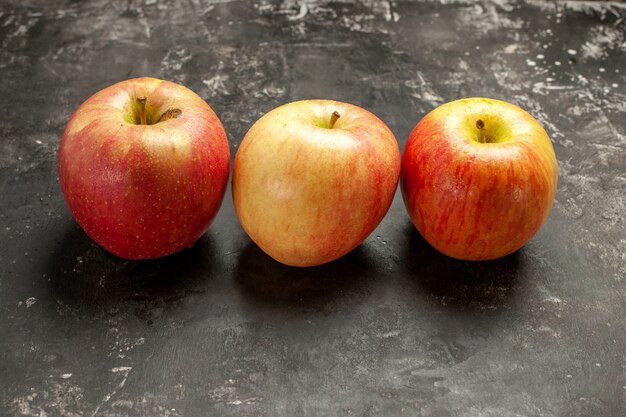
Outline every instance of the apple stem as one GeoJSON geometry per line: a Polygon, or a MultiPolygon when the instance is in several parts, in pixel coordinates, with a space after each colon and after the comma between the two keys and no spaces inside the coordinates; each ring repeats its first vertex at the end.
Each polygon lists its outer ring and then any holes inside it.
{"type": "Polygon", "coordinates": [[[139,112],[140,124],[145,125],[147,124],[146,113],[146,107],[147,97],[145,96],[139,96],[138,98],[137,96],[137,101],[139,104],[139,112]]]}
{"type": "Polygon", "coordinates": [[[337,121],[340,117],[340,115],[337,111],[333,111],[333,112],[330,118],[330,128],[332,129],[337,121]]]}
{"type": "Polygon", "coordinates": [[[476,126],[479,131],[478,140],[480,143],[484,143],[486,142],[485,131],[484,129],[485,125],[483,121],[484,120],[478,119],[476,123],[476,126]]]}

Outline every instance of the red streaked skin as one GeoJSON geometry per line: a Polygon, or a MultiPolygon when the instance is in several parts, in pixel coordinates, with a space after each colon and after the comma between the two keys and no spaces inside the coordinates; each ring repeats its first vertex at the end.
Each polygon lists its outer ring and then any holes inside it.
{"type": "Polygon", "coordinates": [[[424,117],[409,135],[403,156],[401,187],[406,207],[416,228],[431,245],[448,256],[466,260],[487,260],[502,257],[519,249],[539,230],[549,214],[557,187],[557,163],[553,148],[547,133],[531,115],[518,107],[508,103],[491,99],[474,98],[459,100],[440,106],[424,117]],[[476,119],[486,119],[492,124],[501,122],[506,134],[500,135],[501,143],[481,143],[476,141],[476,119]]]}
{"type": "Polygon", "coordinates": [[[279,262],[293,266],[312,266],[326,263],[345,255],[361,243],[375,228],[387,212],[397,187],[400,169],[400,153],[394,135],[382,121],[368,111],[350,104],[328,100],[306,100],[292,103],[276,108],[257,121],[248,132],[242,142],[235,157],[233,173],[233,198],[236,211],[242,226],[254,242],[265,252],[279,262]],[[318,126],[327,123],[335,110],[341,115],[332,128],[318,126]]]}
{"type": "Polygon", "coordinates": [[[115,255],[128,259],[148,259],[164,256],[191,246],[205,231],[215,216],[221,204],[229,175],[229,148],[225,132],[218,118],[206,102],[189,89],[177,84],[152,78],[136,78],[113,85],[93,95],[78,108],[66,126],[59,149],[59,176],[62,190],[69,208],[78,223],[93,240],[115,255]],[[125,117],[131,113],[131,103],[139,96],[147,97],[146,109],[157,116],[172,108],[181,109],[182,116],[150,125],[133,124],[125,117]]]}

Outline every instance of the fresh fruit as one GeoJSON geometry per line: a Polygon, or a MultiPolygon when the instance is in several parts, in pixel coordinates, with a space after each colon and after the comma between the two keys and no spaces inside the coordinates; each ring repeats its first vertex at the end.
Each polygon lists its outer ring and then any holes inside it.
{"type": "Polygon", "coordinates": [[[416,228],[433,247],[451,257],[467,260],[486,260],[501,257],[513,252],[525,244],[539,229],[547,218],[555,195],[557,183],[557,162],[551,142],[545,130],[530,114],[510,103],[486,98],[469,98],[451,102],[438,107],[423,118],[410,134],[403,154],[401,187],[406,207],[416,228]]]}
{"type": "Polygon", "coordinates": [[[225,132],[218,118],[208,104],[192,91],[178,84],[152,78],[136,78],[112,85],[93,95],[78,108],[66,126],[60,145],[58,166],[61,187],[70,210],[79,224],[92,239],[112,253],[126,259],[146,259],[164,256],[191,246],[204,233],[221,205],[229,174],[230,152],[225,132]]]}
{"type": "Polygon", "coordinates": [[[235,157],[233,176],[233,196],[236,212],[243,227],[253,241],[265,252],[277,261],[294,266],[315,266],[335,260],[358,246],[376,227],[387,212],[396,190],[400,167],[400,154],[394,135],[382,121],[368,111],[354,105],[330,100],[305,100],[284,105],[266,114],[253,125],[244,138],[235,157]]]}

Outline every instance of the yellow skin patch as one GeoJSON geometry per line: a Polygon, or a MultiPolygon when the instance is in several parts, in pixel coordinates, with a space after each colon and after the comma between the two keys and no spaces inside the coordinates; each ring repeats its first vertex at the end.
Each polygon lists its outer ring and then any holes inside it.
{"type": "MultiPolygon", "coordinates": [[[[170,158],[186,158],[191,151],[186,131],[179,126],[184,126],[184,119],[198,113],[195,94],[190,97],[186,92],[172,89],[165,94],[154,94],[154,91],[163,85],[164,81],[155,79],[126,82],[112,93],[107,89],[95,94],[78,109],[68,124],[65,135],[70,137],[77,135],[86,128],[93,124],[93,133],[88,136],[93,140],[105,141],[112,137],[143,138],[140,142],[145,143],[145,151],[153,155],[155,159],[170,158]],[[137,106],[133,98],[147,96],[146,109],[149,123],[158,121],[162,115],[180,108],[185,108],[185,114],[161,120],[158,125],[140,125],[136,116],[137,106]]],[[[132,142],[127,142],[115,148],[115,156],[122,159],[130,149],[132,142]]],[[[89,148],[98,148],[91,144],[89,148]]]]}

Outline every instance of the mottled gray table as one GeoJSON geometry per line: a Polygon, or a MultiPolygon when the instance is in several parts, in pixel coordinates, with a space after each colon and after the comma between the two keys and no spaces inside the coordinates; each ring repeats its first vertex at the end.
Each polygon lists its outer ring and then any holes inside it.
{"type": "Polygon", "coordinates": [[[494,1],[480,5],[467,1],[261,1],[155,0],[106,2],[4,0],[0,10],[0,416],[564,416],[626,416],[626,39],[624,3],[494,1]],[[119,80],[146,74],[182,83],[206,98],[222,119],[234,154],[245,132],[258,117],[283,102],[318,96],[348,101],[371,110],[389,124],[403,149],[408,132],[425,113],[444,102],[469,95],[502,98],[526,108],[544,125],[553,140],[560,166],[559,188],[551,216],[539,234],[517,253],[497,261],[476,263],[456,261],[434,252],[411,226],[399,193],[381,226],[356,251],[328,266],[302,270],[284,267],[271,260],[249,241],[236,219],[229,193],[215,222],[194,248],[159,261],[131,262],[115,258],[89,240],[72,219],[61,196],[56,171],[56,155],[61,131],[74,109],[92,93],[119,80]]]}

